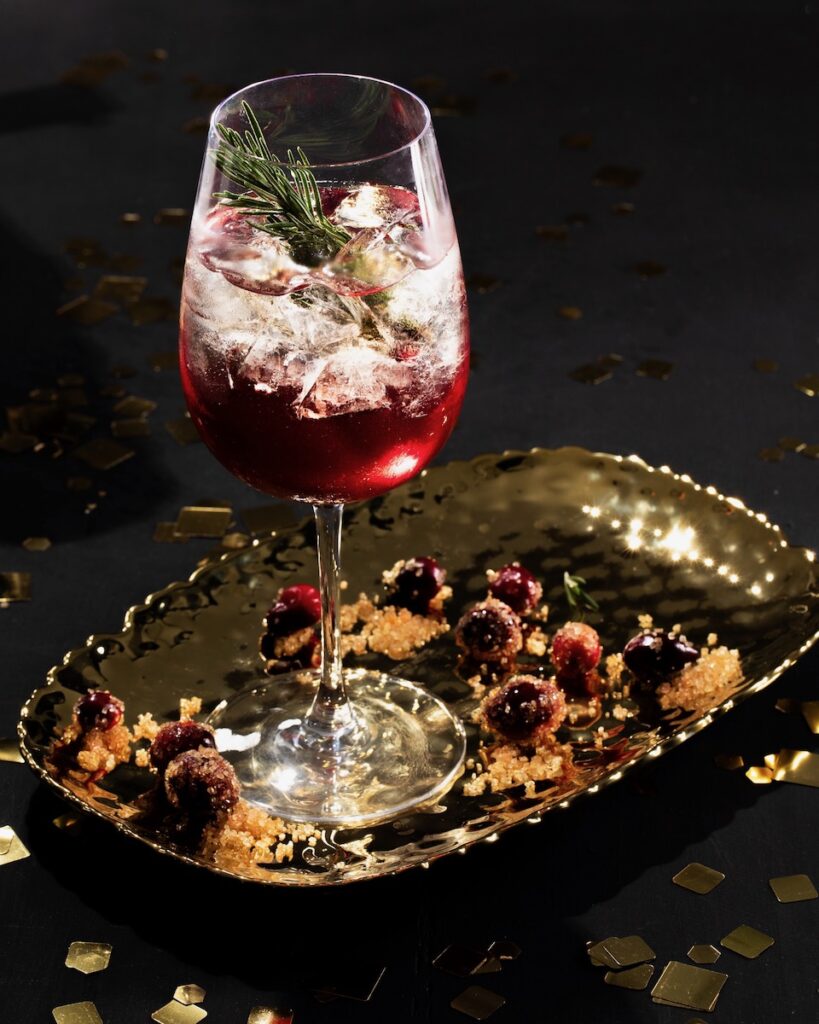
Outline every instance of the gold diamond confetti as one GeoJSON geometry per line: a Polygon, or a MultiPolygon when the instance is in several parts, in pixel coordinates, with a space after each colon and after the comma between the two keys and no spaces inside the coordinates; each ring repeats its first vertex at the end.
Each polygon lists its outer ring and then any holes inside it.
{"type": "Polygon", "coordinates": [[[14,830],[10,825],[0,827],[0,866],[6,865],[25,858],[29,857],[30,853],[19,838],[14,830]]]}
{"type": "Polygon", "coordinates": [[[27,550],[33,552],[42,552],[48,550],[51,546],[51,540],[46,537],[27,537],[22,542],[22,546],[27,550]]]}
{"type": "Polygon", "coordinates": [[[634,187],[642,177],[642,172],[635,168],[618,165],[604,165],[597,170],[593,176],[592,183],[597,186],[603,186],[623,188],[634,187]]]}
{"type": "Polygon", "coordinates": [[[78,941],[70,943],[64,965],[85,974],[97,973],[106,969],[109,965],[112,949],[110,944],[78,941]]]}
{"type": "Polygon", "coordinates": [[[294,1012],[290,1009],[284,1009],[258,1006],[251,1010],[247,1020],[247,1024],[292,1024],[294,1016],[294,1012]]]}
{"type": "Polygon", "coordinates": [[[200,442],[201,438],[193,422],[189,417],[184,416],[171,420],[165,422],[165,427],[169,434],[181,445],[185,446],[194,443],[200,442]]]}
{"type": "Polygon", "coordinates": [[[577,150],[585,150],[591,147],[593,140],[592,135],[586,132],[576,132],[563,135],[560,140],[561,145],[565,148],[577,150]]]}
{"type": "Polygon", "coordinates": [[[819,374],[814,373],[804,376],[795,382],[795,387],[809,397],[815,397],[819,391],[819,374]]]}
{"type": "Polygon", "coordinates": [[[664,969],[651,994],[654,1002],[695,1010],[710,1012],[715,1008],[721,990],[727,980],[727,975],[671,960],[664,969]]]}
{"type": "Polygon", "coordinates": [[[0,762],[15,763],[24,763],[24,758],[20,750],[17,738],[8,737],[6,738],[0,738],[0,762]]]}
{"type": "Polygon", "coordinates": [[[692,892],[702,895],[710,893],[725,878],[725,874],[694,861],[672,877],[673,883],[692,892]]]}
{"type": "Polygon", "coordinates": [[[502,283],[500,279],[491,275],[480,273],[473,273],[467,277],[465,282],[468,288],[473,288],[480,294],[486,294],[497,289],[502,283]]]}
{"type": "Polygon", "coordinates": [[[471,986],[454,999],[450,1004],[452,1008],[478,1021],[486,1020],[499,1009],[504,1006],[506,1001],[504,997],[480,986],[471,986]]]}
{"type": "Polygon", "coordinates": [[[154,1012],[150,1018],[160,1024],[196,1024],[207,1016],[207,1011],[196,1005],[185,1005],[173,1000],[154,1012]]]}
{"type": "Polygon", "coordinates": [[[134,225],[140,223],[142,218],[140,214],[136,212],[126,212],[120,215],[120,222],[129,225],[134,225]]]}
{"type": "Polygon", "coordinates": [[[607,971],[604,977],[604,982],[612,986],[633,990],[645,990],[654,972],[654,966],[650,964],[642,964],[635,967],[620,971],[607,971]]]}
{"type": "Polygon", "coordinates": [[[93,326],[101,323],[115,314],[119,311],[119,305],[83,294],[59,307],[56,311],[56,315],[69,318],[83,326],[93,326]]]}
{"type": "Polygon", "coordinates": [[[571,379],[581,383],[595,385],[603,382],[611,378],[612,374],[612,367],[599,359],[596,363],[585,364],[571,371],[568,375],[571,379]]]}
{"type": "Polygon", "coordinates": [[[82,820],[78,815],[68,812],[53,818],[52,823],[57,829],[76,836],[82,820]]]}
{"type": "Polygon", "coordinates": [[[778,439],[778,446],[787,452],[800,453],[806,446],[806,442],[797,438],[789,436],[785,436],[778,439]]]}
{"type": "Polygon", "coordinates": [[[636,369],[638,375],[662,381],[667,380],[673,370],[673,364],[660,360],[648,359],[640,363],[636,369]]]}
{"type": "Polygon", "coordinates": [[[567,240],[569,233],[567,225],[541,225],[535,228],[535,232],[537,236],[550,241],[563,241],[567,240]]]}
{"type": "Polygon", "coordinates": [[[107,255],[97,240],[89,238],[75,238],[68,239],[64,246],[64,251],[82,265],[92,263],[103,264],[107,262],[107,255]]]}
{"type": "Polygon", "coordinates": [[[177,531],[175,522],[164,521],[156,524],[152,538],[154,542],[163,543],[186,542],[189,537],[180,535],[177,531]]]}
{"type": "Polygon", "coordinates": [[[102,471],[111,469],[130,458],[135,454],[133,450],[124,446],[113,440],[105,438],[98,438],[84,443],[72,452],[73,456],[78,458],[85,462],[93,468],[102,471]]]}
{"type": "Polygon", "coordinates": [[[146,416],[156,409],[157,403],[149,399],[143,398],[136,396],[130,395],[123,398],[114,405],[113,411],[118,417],[127,418],[133,418],[146,416]]]}
{"type": "Polygon", "coordinates": [[[10,454],[18,454],[30,450],[38,444],[38,438],[34,435],[12,431],[0,433],[0,449],[10,454]]]}
{"type": "Polygon", "coordinates": [[[169,54],[167,50],[163,48],[154,48],[149,55],[150,59],[155,62],[163,62],[167,60],[169,56],[169,54]]]}
{"type": "Polygon", "coordinates": [[[714,761],[717,766],[723,769],[732,771],[744,767],[744,761],[741,755],[719,754],[714,757],[714,761]]]}
{"type": "Polygon", "coordinates": [[[175,208],[171,207],[162,209],[157,212],[154,217],[155,224],[167,224],[179,226],[186,226],[189,219],[189,210],[182,208],[175,208]]]}
{"type": "Polygon", "coordinates": [[[230,524],[232,513],[230,508],[200,506],[186,506],[181,509],[176,524],[176,532],[187,537],[222,537],[230,524]]]}
{"type": "Polygon", "coordinates": [[[491,955],[497,957],[501,960],[515,960],[521,955],[522,951],[515,943],[508,940],[496,940],[490,944],[488,951],[491,955]]]}
{"type": "Polygon", "coordinates": [[[746,776],[752,783],[760,785],[769,784],[773,781],[773,772],[766,767],[751,766],[746,772],[746,776]]]}
{"type": "Polygon", "coordinates": [[[206,992],[201,986],[194,984],[185,984],[177,987],[174,993],[174,999],[179,1002],[185,1005],[192,1005],[202,1003],[206,997],[206,992]]]}
{"type": "Polygon", "coordinates": [[[146,296],[131,304],[128,308],[132,322],[137,326],[175,320],[178,314],[178,307],[165,297],[150,297],[146,296]]]}
{"type": "Polygon", "coordinates": [[[558,307],[556,311],[557,315],[564,319],[574,321],[581,319],[584,316],[581,308],[576,306],[566,305],[558,307]]]}
{"type": "Polygon", "coordinates": [[[775,360],[759,358],[752,361],[752,368],[758,372],[767,374],[776,372],[778,370],[779,366],[775,360]]]}
{"type": "Polygon", "coordinates": [[[819,735],[819,701],[805,701],[801,703],[801,712],[811,732],[816,735],[819,735]]]}
{"type": "Polygon", "coordinates": [[[117,438],[129,438],[150,436],[150,425],[145,419],[139,418],[128,418],[126,419],[119,419],[112,421],[111,426],[112,435],[117,438]]]}
{"type": "Polygon", "coordinates": [[[819,459],[819,444],[806,444],[799,450],[799,454],[807,458],[815,460],[819,459]]]}
{"type": "Polygon", "coordinates": [[[618,215],[632,215],[635,211],[635,204],[628,202],[618,202],[620,203],[613,204],[611,208],[612,212],[618,215]]]}
{"type": "Polygon", "coordinates": [[[295,516],[291,508],[284,504],[262,506],[242,510],[241,515],[247,529],[253,536],[267,535],[289,527],[295,522],[295,516]]]}
{"type": "Polygon", "coordinates": [[[433,961],[433,966],[442,971],[461,977],[465,977],[475,974],[487,960],[487,953],[477,949],[459,944],[452,944],[444,949],[433,961]]]}
{"type": "Polygon", "coordinates": [[[749,959],[755,959],[763,952],[774,945],[775,940],[769,936],[748,925],[741,925],[719,941],[722,946],[749,959]]]}
{"type": "Polygon", "coordinates": [[[473,973],[475,975],[483,975],[487,974],[498,973],[502,971],[503,965],[500,959],[490,955],[485,960],[473,973]]]}
{"type": "Polygon", "coordinates": [[[345,965],[342,980],[320,986],[314,994],[318,997],[328,996],[332,998],[338,997],[360,1002],[370,1002],[386,971],[386,967],[363,963],[355,963],[351,962],[345,965]]]}
{"type": "Polygon", "coordinates": [[[785,876],[770,879],[769,884],[779,902],[786,903],[806,901],[816,899],[819,894],[809,876],[802,874],[797,875],[785,876]]]}
{"type": "Polygon", "coordinates": [[[26,601],[31,600],[31,574],[24,572],[0,572],[0,604],[4,603],[26,601]]]}
{"type": "Polygon", "coordinates": [[[695,964],[712,964],[717,962],[721,955],[720,951],[710,944],[702,944],[698,945],[693,945],[689,950],[687,955],[695,964]]]}
{"type": "Polygon", "coordinates": [[[757,454],[762,461],[769,462],[780,462],[784,457],[784,451],[778,447],[767,447],[759,450],[757,454]]]}
{"type": "Polygon", "coordinates": [[[778,782],[786,782],[815,787],[819,787],[819,755],[807,751],[783,749],[779,752],[773,774],[774,780],[778,782]]]}
{"type": "Polygon", "coordinates": [[[93,1002],[86,1001],[72,1004],[67,1004],[53,1008],[52,1013],[56,1024],[104,1024],[93,1002]]]}
{"type": "Polygon", "coordinates": [[[668,268],[663,264],[653,260],[645,260],[634,264],[633,268],[641,277],[645,279],[653,277],[665,275],[668,268]]]}
{"type": "Polygon", "coordinates": [[[127,275],[105,275],[99,279],[94,290],[94,298],[110,300],[128,305],[138,300],[147,286],[147,278],[127,275]]]}

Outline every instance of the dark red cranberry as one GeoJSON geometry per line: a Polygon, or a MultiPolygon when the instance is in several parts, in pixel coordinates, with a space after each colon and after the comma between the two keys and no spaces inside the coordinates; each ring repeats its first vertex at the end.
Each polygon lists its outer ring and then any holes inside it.
{"type": "Polygon", "coordinates": [[[124,713],[124,703],[106,690],[95,690],[88,693],[79,699],[75,707],[75,713],[79,724],[84,732],[94,728],[107,732],[122,721],[124,713]]]}
{"type": "Polygon", "coordinates": [[[700,653],[683,635],[671,633],[660,629],[643,631],[629,640],[624,649],[623,658],[626,666],[637,678],[645,680],[658,680],[666,678],[699,659],[700,653]]]}
{"type": "Polygon", "coordinates": [[[149,749],[150,762],[158,771],[163,772],[171,761],[184,752],[204,748],[215,749],[214,733],[210,726],[190,720],[166,723],[160,728],[149,749]]]}
{"type": "Polygon", "coordinates": [[[168,764],[165,774],[165,790],[168,801],[173,808],[196,820],[209,820],[231,809],[239,800],[239,784],[232,765],[214,750],[190,750],[180,754],[168,764]]]}
{"type": "Polygon", "coordinates": [[[268,611],[265,622],[268,633],[274,636],[284,636],[301,630],[316,623],[321,618],[321,601],[319,592],[316,587],[308,584],[297,584],[280,590],[276,600],[268,611]]]}
{"type": "Polygon", "coordinates": [[[395,604],[417,614],[424,615],[429,612],[430,603],[439,593],[446,579],[446,573],[434,558],[423,556],[408,559],[393,578],[390,599],[395,604]]]}
{"type": "Polygon", "coordinates": [[[486,723],[491,730],[510,740],[521,741],[532,738],[535,733],[555,732],[567,714],[564,694],[554,683],[526,675],[519,675],[511,678],[499,691],[487,698],[483,710],[486,723]]]}
{"type": "Polygon", "coordinates": [[[516,563],[512,563],[503,567],[492,576],[489,589],[492,596],[504,602],[518,614],[523,616],[535,608],[542,598],[542,586],[530,571],[516,563]]]}
{"type": "Polygon", "coordinates": [[[490,598],[477,604],[462,616],[456,627],[455,634],[456,643],[472,658],[479,662],[509,661],[521,648],[523,643],[520,622],[516,614],[509,606],[494,598],[490,598]]]}
{"type": "Polygon", "coordinates": [[[577,622],[568,622],[556,632],[552,642],[551,659],[559,679],[575,679],[590,672],[597,666],[603,650],[597,632],[585,623],[577,622]]]}

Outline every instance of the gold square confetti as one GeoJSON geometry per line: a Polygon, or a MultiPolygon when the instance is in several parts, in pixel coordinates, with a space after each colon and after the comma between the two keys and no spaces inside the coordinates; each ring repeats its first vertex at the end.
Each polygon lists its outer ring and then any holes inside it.
{"type": "Polygon", "coordinates": [[[117,438],[129,438],[150,436],[151,431],[150,426],[147,420],[138,417],[132,418],[119,419],[112,421],[111,426],[112,435],[117,438]]]}
{"type": "Polygon", "coordinates": [[[31,574],[24,572],[0,572],[0,603],[27,601],[31,600],[31,574]]]}
{"type": "Polygon", "coordinates": [[[72,1004],[67,1004],[53,1008],[52,1013],[56,1024],[104,1024],[93,1002],[86,1001],[72,1004]]]}
{"type": "Polygon", "coordinates": [[[540,225],[535,228],[535,232],[537,236],[551,241],[566,241],[569,233],[567,225],[540,225]]]}
{"type": "Polygon", "coordinates": [[[804,376],[795,382],[795,387],[809,397],[815,397],[819,392],[819,374],[814,373],[804,376]]]}
{"type": "Polygon", "coordinates": [[[780,782],[787,782],[819,788],[819,755],[807,751],[783,749],[779,753],[773,775],[774,780],[780,782]]]}
{"type": "Polygon", "coordinates": [[[635,211],[635,204],[628,202],[620,202],[612,205],[611,210],[614,213],[618,215],[632,215],[635,211]]]}
{"type": "Polygon", "coordinates": [[[9,738],[0,738],[0,762],[15,763],[24,763],[24,758],[21,752],[17,738],[7,737],[9,738]]]}
{"type": "Polygon", "coordinates": [[[147,278],[138,276],[126,275],[104,275],[98,281],[94,290],[94,297],[98,299],[109,300],[129,305],[139,299],[147,286],[147,278]]]}
{"type": "Polygon", "coordinates": [[[73,299],[56,309],[56,315],[68,318],[84,326],[93,326],[103,322],[118,312],[120,307],[116,304],[83,294],[73,299]]]}
{"type": "Polygon", "coordinates": [[[575,321],[581,319],[583,316],[582,308],[570,305],[565,305],[557,308],[556,312],[558,316],[566,320],[575,321]]]}
{"type": "Polygon", "coordinates": [[[156,524],[152,537],[153,541],[157,543],[163,543],[186,542],[188,538],[177,533],[175,522],[164,521],[156,524]]]}
{"type": "Polygon", "coordinates": [[[642,172],[635,168],[618,165],[604,165],[595,172],[592,181],[593,185],[611,187],[626,188],[635,186],[642,176],[642,172]]]}
{"type": "Polygon", "coordinates": [[[699,945],[693,945],[689,950],[687,955],[695,964],[712,964],[717,962],[721,955],[720,951],[710,944],[703,944],[699,945]]]}
{"type": "Polygon", "coordinates": [[[214,537],[221,538],[230,524],[232,516],[231,508],[200,506],[186,506],[181,509],[175,525],[176,533],[188,537],[214,537]]]}
{"type": "Polygon", "coordinates": [[[335,980],[319,987],[314,994],[318,997],[324,996],[337,997],[362,1002],[370,1002],[386,971],[385,967],[363,962],[349,962],[344,967],[344,972],[340,980],[335,980]]]}
{"type": "Polygon", "coordinates": [[[81,819],[78,815],[68,812],[53,818],[52,823],[59,830],[75,836],[78,835],[81,819]]]}
{"type": "Polygon", "coordinates": [[[121,223],[131,225],[137,224],[141,222],[141,215],[136,212],[128,211],[121,214],[120,219],[121,223]]]}
{"type": "Polygon", "coordinates": [[[651,994],[654,1001],[689,1009],[711,1012],[714,1008],[722,988],[727,980],[727,975],[671,960],[665,967],[651,994]]]}
{"type": "Polygon", "coordinates": [[[45,537],[27,537],[22,542],[22,547],[27,550],[33,552],[42,552],[49,549],[51,546],[51,542],[49,538],[45,537]]]}
{"type": "Polygon", "coordinates": [[[433,961],[433,966],[447,973],[463,978],[476,973],[487,960],[487,952],[461,944],[452,944],[444,949],[433,961]]]}
{"type": "Polygon", "coordinates": [[[776,943],[773,938],[747,925],[741,925],[719,941],[722,946],[749,959],[755,959],[763,952],[776,943]]]}
{"type": "Polygon", "coordinates": [[[704,895],[709,893],[726,878],[724,874],[694,861],[672,877],[673,883],[694,893],[704,895]]]}
{"type": "Polygon", "coordinates": [[[153,221],[157,224],[163,224],[181,226],[187,225],[189,218],[189,210],[182,208],[163,208],[156,213],[153,221]]]}
{"type": "Polygon", "coordinates": [[[767,447],[759,450],[757,454],[762,461],[771,462],[780,462],[784,457],[784,451],[778,447],[767,447]]]}
{"type": "Polygon", "coordinates": [[[673,369],[673,364],[662,360],[648,359],[640,363],[636,369],[638,375],[662,381],[667,380],[673,369]]]}
{"type": "Polygon", "coordinates": [[[98,470],[109,470],[124,462],[135,454],[133,450],[124,446],[113,440],[105,438],[98,438],[84,443],[74,450],[71,454],[98,470]]]}
{"type": "Polygon", "coordinates": [[[819,735],[819,701],[803,701],[800,709],[805,720],[811,732],[816,735],[819,735]]]}
{"type": "Polygon", "coordinates": [[[241,515],[247,529],[253,536],[267,535],[292,526],[295,522],[295,516],[291,508],[285,504],[276,504],[256,507],[242,510],[241,515]]]}
{"type": "Polygon", "coordinates": [[[143,417],[151,413],[156,409],[157,403],[152,400],[139,397],[138,396],[128,395],[116,403],[113,409],[115,415],[122,418],[130,418],[143,417]]]}
{"type": "Polygon", "coordinates": [[[478,1021],[486,1020],[494,1013],[504,1005],[506,1001],[504,997],[480,986],[471,986],[454,999],[450,1004],[452,1008],[478,1021]]]}
{"type": "Polygon", "coordinates": [[[29,434],[12,431],[7,431],[0,434],[0,449],[10,454],[18,454],[30,450],[39,442],[36,436],[29,434]]]}
{"type": "Polygon", "coordinates": [[[160,1024],[196,1024],[207,1016],[207,1011],[196,1005],[185,1005],[173,1000],[154,1012],[150,1018],[160,1024]]]}
{"type": "Polygon", "coordinates": [[[741,755],[723,754],[719,754],[714,756],[714,761],[717,766],[723,769],[732,771],[744,767],[744,761],[741,755]]]}
{"type": "Polygon", "coordinates": [[[284,1009],[259,1006],[261,1007],[255,1007],[251,1010],[247,1020],[247,1024],[292,1024],[294,1016],[294,1012],[290,1009],[284,1009]]]}
{"type": "Polygon", "coordinates": [[[784,436],[778,439],[778,446],[786,452],[800,453],[806,446],[806,442],[798,438],[790,436],[784,436]]]}
{"type": "Polygon", "coordinates": [[[6,865],[25,858],[29,857],[30,853],[19,838],[14,830],[10,825],[0,827],[0,866],[6,865]]]}
{"type": "Polygon", "coordinates": [[[137,326],[175,320],[178,315],[178,308],[176,304],[164,297],[146,296],[130,304],[128,308],[132,322],[137,326]]]}
{"type": "Polygon", "coordinates": [[[754,784],[763,785],[772,783],[773,779],[773,772],[766,767],[752,766],[745,772],[746,777],[754,784]]]}
{"type": "Polygon", "coordinates": [[[615,987],[619,987],[632,990],[645,990],[654,972],[654,966],[650,964],[642,964],[635,967],[620,971],[607,971],[604,977],[604,982],[615,987]]]}
{"type": "Polygon", "coordinates": [[[499,958],[489,955],[484,961],[473,973],[476,975],[482,975],[502,972],[503,964],[499,958]]]}
{"type": "Polygon", "coordinates": [[[108,967],[112,951],[111,945],[102,943],[75,941],[70,944],[65,961],[65,966],[87,975],[105,970],[108,967]]]}
{"type": "Polygon", "coordinates": [[[184,416],[171,420],[165,422],[165,427],[168,432],[179,444],[184,446],[190,444],[200,442],[201,438],[195,425],[189,417],[184,416]]]}
{"type": "MultiPolygon", "coordinates": [[[[648,944],[637,934],[623,938],[613,937],[593,948],[602,947],[613,967],[627,967],[653,959],[657,956],[648,944]]],[[[601,958],[599,953],[594,953],[597,958],[601,958]]]]}
{"type": "Polygon", "coordinates": [[[585,364],[571,371],[568,375],[570,378],[580,383],[596,385],[603,382],[611,378],[612,374],[612,367],[608,365],[598,359],[597,363],[585,364]]]}
{"type": "Polygon", "coordinates": [[[634,264],[633,268],[641,277],[645,279],[658,276],[662,276],[666,274],[668,268],[663,264],[654,260],[644,260],[634,264]]]}
{"type": "Polygon", "coordinates": [[[799,454],[806,458],[809,458],[815,460],[819,459],[819,444],[806,444],[799,450],[799,454]]]}
{"type": "Polygon", "coordinates": [[[174,993],[174,999],[179,1002],[185,1005],[192,1005],[202,1003],[206,997],[206,992],[200,985],[188,983],[177,987],[174,993]]]}
{"type": "Polygon", "coordinates": [[[515,960],[521,955],[522,951],[515,943],[508,940],[496,940],[491,943],[488,950],[489,954],[502,960],[515,960]]]}
{"type": "Polygon", "coordinates": [[[769,359],[760,358],[753,360],[752,366],[755,371],[762,373],[775,373],[778,369],[778,364],[776,361],[769,359]]]}
{"type": "Polygon", "coordinates": [[[800,875],[783,876],[770,879],[769,883],[777,899],[781,903],[801,902],[816,899],[819,895],[812,881],[807,875],[799,874],[800,875]]]}

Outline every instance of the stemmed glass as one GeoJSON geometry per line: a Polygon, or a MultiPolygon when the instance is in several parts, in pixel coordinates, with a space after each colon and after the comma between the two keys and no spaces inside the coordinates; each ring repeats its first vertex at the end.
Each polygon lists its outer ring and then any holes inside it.
{"type": "Polygon", "coordinates": [[[437,453],[451,432],[462,404],[468,370],[468,324],[459,249],[429,111],[417,97],[394,85],[368,78],[333,74],[286,76],[249,86],[226,99],[213,114],[191,230],[184,280],[180,335],[182,379],[190,414],[211,452],[238,477],[267,494],[311,503],[315,514],[322,613],[320,669],[280,677],[221,703],[210,718],[232,759],[248,800],[285,819],[335,826],[374,823],[437,798],[460,773],[464,752],[464,730],[443,703],[420,687],[385,673],[342,669],[339,624],[339,559],[343,505],[384,493],[417,473],[437,453]]]}

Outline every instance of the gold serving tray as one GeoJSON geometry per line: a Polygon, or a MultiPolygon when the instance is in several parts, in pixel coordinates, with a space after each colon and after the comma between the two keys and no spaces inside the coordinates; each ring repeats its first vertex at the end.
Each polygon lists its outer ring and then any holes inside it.
{"type": "MultiPolygon", "coordinates": [[[[652,468],[636,456],[623,457],[566,448],[489,455],[432,469],[380,499],[347,511],[343,548],[349,597],[377,590],[382,571],[400,558],[433,553],[445,566],[455,593],[447,611],[452,623],[467,604],[486,594],[486,570],[517,559],[541,578],[554,625],[569,616],[561,594],[564,569],[584,577],[602,612],[589,620],[600,630],[606,652],[619,651],[636,629],[636,615],[649,612],[664,627],[679,623],[694,642],[704,644],[709,632],[740,652],[745,679],[713,706],[661,712],[652,700],[633,707],[635,715],[621,722],[610,714],[614,702],[604,703],[602,718],[592,724],[611,732],[600,750],[589,728],[564,731],[574,750],[574,771],[557,784],[541,784],[533,797],[519,790],[467,798],[461,778],[438,805],[373,828],[327,831],[315,847],[297,845],[292,863],[225,870],[160,837],[140,821],[130,801],[153,782],[147,771],[123,765],[90,792],[72,787],[52,774],[45,758],[59,726],[67,725],[76,697],[91,687],[107,687],[126,702],[128,722],[149,710],[159,722],[175,716],[181,696],[200,696],[206,713],[225,698],[267,680],[256,649],[262,618],[281,585],[316,578],[314,531],[310,521],[203,566],[187,582],[175,582],[128,611],[120,634],[96,634],[70,653],[25,704],[18,727],[23,755],[34,770],[65,797],[163,854],[234,877],[275,885],[334,885],[391,874],[429,862],[569,804],[580,795],[596,793],[647,758],[657,756],[694,734],[748,695],[770,684],[819,637],[819,601],[813,552],[788,546],[779,528],[738,501],[664,467],[652,468]]],[[[388,669],[426,685],[463,717],[468,733],[468,756],[475,756],[479,735],[469,716],[476,703],[470,687],[459,676],[451,632],[400,665],[369,655],[355,663],[388,669]]]]}

